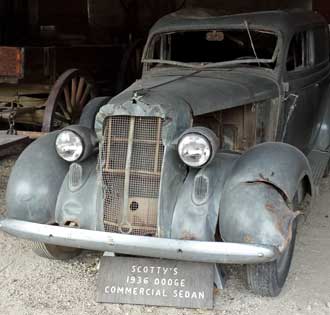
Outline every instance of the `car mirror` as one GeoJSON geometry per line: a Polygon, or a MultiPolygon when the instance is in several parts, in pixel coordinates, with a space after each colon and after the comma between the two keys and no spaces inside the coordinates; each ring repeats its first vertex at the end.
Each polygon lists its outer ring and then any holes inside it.
{"type": "Polygon", "coordinates": [[[211,32],[207,32],[206,36],[206,40],[209,41],[216,41],[220,42],[224,40],[225,36],[223,32],[221,31],[209,31],[211,32]]]}

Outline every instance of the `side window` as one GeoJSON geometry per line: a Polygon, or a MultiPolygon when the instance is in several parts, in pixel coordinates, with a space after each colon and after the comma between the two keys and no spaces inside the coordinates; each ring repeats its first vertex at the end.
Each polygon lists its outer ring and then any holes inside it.
{"type": "Polygon", "coordinates": [[[300,32],[295,35],[291,41],[287,58],[287,71],[294,71],[302,69],[311,65],[312,57],[311,51],[312,49],[310,32],[304,31],[305,32],[300,32]]]}
{"type": "Polygon", "coordinates": [[[315,65],[317,65],[328,60],[329,60],[329,32],[327,27],[321,27],[314,29],[313,34],[314,32],[314,37],[315,57],[315,65]]]}

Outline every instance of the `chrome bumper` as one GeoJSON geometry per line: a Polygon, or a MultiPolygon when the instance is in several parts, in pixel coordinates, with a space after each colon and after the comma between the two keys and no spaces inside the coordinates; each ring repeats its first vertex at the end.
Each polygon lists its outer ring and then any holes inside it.
{"type": "Polygon", "coordinates": [[[2,219],[0,222],[0,229],[7,233],[20,238],[56,245],[100,251],[104,251],[130,255],[199,262],[225,264],[252,264],[269,262],[275,260],[278,255],[278,251],[275,247],[255,245],[218,242],[205,242],[185,240],[176,240],[151,237],[135,236],[120,234],[53,226],[39,224],[9,219],[2,219]]]}

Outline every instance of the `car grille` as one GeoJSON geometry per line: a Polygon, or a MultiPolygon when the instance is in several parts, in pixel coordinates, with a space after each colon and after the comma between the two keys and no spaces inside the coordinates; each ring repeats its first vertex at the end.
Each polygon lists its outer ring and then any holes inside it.
{"type": "Polygon", "coordinates": [[[164,152],[164,147],[161,140],[161,133],[163,120],[161,118],[151,117],[113,116],[106,119],[104,131],[104,137],[101,154],[103,193],[104,223],[105,231],[137,235],[155,235],[157,230],[157,214],[160,184],[161,171],[164,152]]]}

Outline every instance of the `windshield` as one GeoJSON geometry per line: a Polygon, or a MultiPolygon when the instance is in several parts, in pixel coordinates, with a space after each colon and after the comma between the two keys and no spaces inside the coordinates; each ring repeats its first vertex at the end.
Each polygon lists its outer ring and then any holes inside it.
{"type": "Polygon", "coordinates": [[[223,64],[232,64],[257,63],[261,66],[274,67],[276,59],[277,35],[269,31],[255,30],[250,30],[248,28],[239,30],[220,30],[198,31],[189,31],[155,35],[149,45],[146,56],[143,61],[154,66],[158,64],[174,64],[186,66],[213,66],[223,64]]]}

